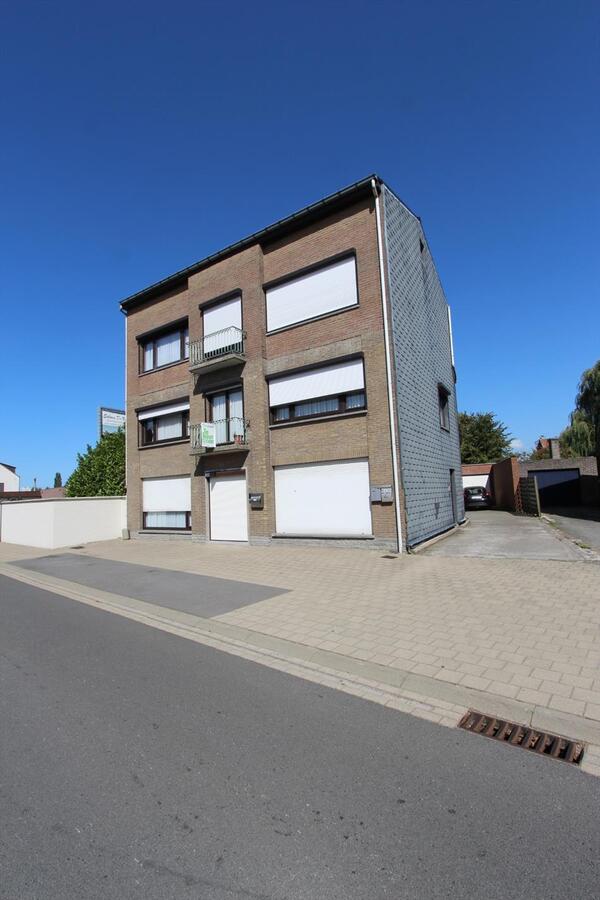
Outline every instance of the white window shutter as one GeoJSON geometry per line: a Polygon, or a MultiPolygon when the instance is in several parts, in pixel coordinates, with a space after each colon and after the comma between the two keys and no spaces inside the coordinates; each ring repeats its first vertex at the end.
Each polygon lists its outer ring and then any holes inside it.
{"type": "Polygon", "coordinates": [[[150,409],[143,409],[138,412],[138,420],[141,421],[148,419],[172,414],[178,412],[189,411],[190,405],[189,401],[183,401],[176,404],[168,404],[161,407],[154,407],[150,409]]]}
{"type": "Polygon", "coordinates": [[[146,478],[142,480],[143,490],[143,512],[191,511],[191,476],[177,476],[175,477],[166,477],[146,478]]]}
{"type": "Polygon", "coordinates": [[[358,299],[355,257],[348,257],[308,273],[297,277],[266,290],[267,320],[267,330],[271,331],[346,307],[350,307],[358,304],[358,299]]]}
{"type": "Polygon", "coordinates": [[[269,383],[269,390],[270,406],[276,406],[316,398],[336,395],[354,391],[364,390],[364,371],[362,359],[355,359],[272,379],[269,383]]]}

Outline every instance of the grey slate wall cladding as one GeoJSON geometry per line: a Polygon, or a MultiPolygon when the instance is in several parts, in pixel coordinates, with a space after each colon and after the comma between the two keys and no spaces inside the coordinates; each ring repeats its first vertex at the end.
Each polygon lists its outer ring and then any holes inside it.
{"type": "Polygon", "coordinates": [[[409,547],[453,526],[452,501],[449,486],[449,471],[454,468],[457,518],[462,521],[464,514],[455,384],[453,378],[446,300],[419,220],[411,214],[387,187],[382,186],[384,225],[392,324],[392,338],[395,363],[401,475],[405,494],[408,533],[404,537],[409,547]],[[450,432],[440,428],[437,384],[442,384],[450,393],[449,408],[450,432]]]}

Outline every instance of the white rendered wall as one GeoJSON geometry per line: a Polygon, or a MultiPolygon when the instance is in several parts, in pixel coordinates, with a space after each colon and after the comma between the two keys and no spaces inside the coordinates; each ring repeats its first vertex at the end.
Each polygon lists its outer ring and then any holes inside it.
{"type": "Polygon", "coordinates": [[[5,484],[3,489],[5,492],[12,491],[20,491],[20,477],[2,464],[0,464],[0,483],[5,484]]]}
{"type": "Polygon", "coordinates": [[[6,501],[0,504],[0,541],[7,543],[52,549],[97,541],[121,538],[122,529],[126,527],[126,501],[124,497],[94,497],[90,498],[78,498],[14,501],[6,501]]]}
{"type": "Polygon", "coordinates": [[[483,474],[479,475],[462,475],[463,489],[469,487],[483,487],[490,491],[490,478],[489,474],[483,474]]]}

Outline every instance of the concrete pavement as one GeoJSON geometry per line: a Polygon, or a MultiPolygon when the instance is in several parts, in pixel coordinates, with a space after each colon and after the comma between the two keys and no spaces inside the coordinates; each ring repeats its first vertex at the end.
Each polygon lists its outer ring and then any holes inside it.
{"type": "Polygon", "coordinates": [[[0,813],[1,900],[109,900],[201,897],[205,900],[384,900],[472,900],[516,900],[525,896],[596,898],[600,875],[597,812],[600,801],[600,782],[563,765],[477,737],[440,727],[136,623],[0,577],[0,747],[2,771],[0,813]]]}
{"type": "Polygon", "coordinates": [[[522,516],[499,510],[470,510],[466,513],[470,521],[469,527],[460,529],[448,538],[435,544],[426,551],[430,555],[448,557],[462,557],[573,561],[584,558],[583,551],[570,541],[561,540],[559,535],[537,518],[522,516]]]}

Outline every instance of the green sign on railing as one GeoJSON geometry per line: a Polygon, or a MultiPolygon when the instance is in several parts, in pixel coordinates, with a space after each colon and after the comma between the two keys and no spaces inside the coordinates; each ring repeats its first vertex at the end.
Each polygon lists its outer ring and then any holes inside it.
{"type": "Polygon", "coordinates": [[[216,427],[215,423],[209,422],[201,422],[201,446],[205,448],[216,448],[216,427]]]}

